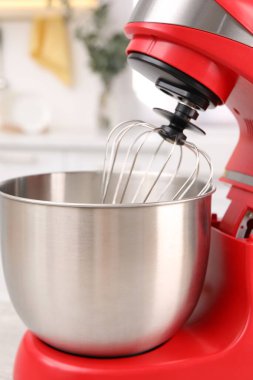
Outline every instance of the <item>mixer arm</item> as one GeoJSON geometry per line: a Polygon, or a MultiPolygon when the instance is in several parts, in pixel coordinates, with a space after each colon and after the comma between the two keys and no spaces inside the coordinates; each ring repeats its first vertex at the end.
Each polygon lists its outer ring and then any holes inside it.
{"type": "Polygon", "coordinates": [[[129,54],[128,59],[132,68],[144,74],[150,79],[154,81],[157,88],[158,88],[164,93],[176,99],[179,103],[174,113],[159,109],[155,109],[156,112],[170,121],[169,125],[162,126],[161,129],[160,134],[164,139],[172,141],[177,141],[178,144],[183,145],[186,140],[185,134],[183,133],[185,129],[188,129],[205,134],[200,128],[191,123],[191,119],[196,120],[200,114],[197,111],[204,111],[209,108],[213,108],[222,103],[222,101],[211,91],[193,78],[172,66],[146,55],[134,52],[129,54]]]}
{"type": "Polygon", "coordinates": [[[229,196],[232,202],[223,230],[235,236],[246,211],[253,209],[253,205],[251,201],[253,190],[252,140],[253,132],[253,109],[252,105],[253,93],[253,0],[179,0],[175,2],[170,2],[166,0],[140,0],[125,30],[130,42],[127,51],[130,66],[152,81],[160,90],[198,111],[213,108],[222,104],[226,104],[237,120],[240,128],[240,137],[237,145],[226,167],[225,174],[222,180],[232,185],[233,189],[229,196]],[[198,104],[201,98],[204,104],[198,104]],[[246,200],[242,208],[242,199],[246,200]]]}

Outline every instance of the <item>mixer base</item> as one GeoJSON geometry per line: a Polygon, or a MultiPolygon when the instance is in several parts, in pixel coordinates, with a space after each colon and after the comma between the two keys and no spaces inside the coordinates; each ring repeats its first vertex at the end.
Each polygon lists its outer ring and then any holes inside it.
{"type": "MultiPolygon", "coordinates": [[[[234,362],[227,361],[216,355],[212,358],[205,354],[201,357],[191,357],[191,355],[196,349],[194,339],[191,343],[191,333],[184,331],[183,334],[176,339],[172,349],[177,349],[173,355],[171,349],[171,341],[160,347],[145,354],[127,358],[111,359],[101,359],[81,357],[64,353],[50,347],[34,336],[31,332],[27,332],[23,338],[18,351],[15,363],[14,372],[14,380],[117,380],[157,380],[167,380],[171,378],[174,380],[204,380],[214,380],[212,379],[221,380],[227,379],[234,380],[238,380],[240,371],[243,365],[243,361],[239,352],[238,358],[234,357],[234,362]],[[185,349],[189,348],[189,343],[191,346],[189,353],[189,357],[180,362],[181,350],[185,357],[185,349]],[[185,346],[183,350],[181,345],[187,335],[185,346]],[[166,360],[166,354],[170,355],[166,360]]],[[[253,376],[253,367],[250,363],[250,368],[246,368],[247,376],[242,376],[243,380],[252,380],[253,376]]]]}
{"type": "Polygon", "coordinates": [[[14,380],[142,380],[186,380],[222,380],[226,379],[233,380],[253,380],[253,363],[252,359],[253,351],[253,321],[252,317],[253,301],[253,283],[252,279],[253,265],[253,238],[247,239],[236,239],[213,228],[210,264],[214,261],[218,264],[214,273],[208,271],[206,281],[201,299],[206,302],[209,296],[208,304],[212,307],[205,311],[202,304],[201,319],[195,316],[190,325],[184,327],[167,343],[151,351],[144,354],[126,358],[101,359],[75,356],[58,351],[50,347],[38,339],[30,332],[26,333],[20,345],[15,362],[14,375],[14,380]],[[217,268],[222,269],[222,276],[218,275],[217,268]]]}

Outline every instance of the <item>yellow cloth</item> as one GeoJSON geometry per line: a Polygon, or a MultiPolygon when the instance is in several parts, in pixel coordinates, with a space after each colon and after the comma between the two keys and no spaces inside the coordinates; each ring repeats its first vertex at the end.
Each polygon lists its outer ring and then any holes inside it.
{"type": "Polygon", "coordinates": [[[67,28],[64,18],[59,15],[48,15],[48,16],[36,18],[33,22],[32,28],[30,52],[32,57],[39,63],[46,68],[50,70],[60,79],[69,86],[72,82],[72,76],[70,52],[70,47],[67,28]]]}

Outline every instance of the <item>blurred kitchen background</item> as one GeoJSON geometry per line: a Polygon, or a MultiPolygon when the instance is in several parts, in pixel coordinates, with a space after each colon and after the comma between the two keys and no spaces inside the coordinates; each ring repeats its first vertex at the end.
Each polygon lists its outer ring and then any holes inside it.
{"type": "MultiPolygon", "coordinates": [[[[152,107],[160,107],[172,110],[175,102],[154,88],[154,86],[130,70],[126,65],[124,53],[126,42],[122,34],[123,25],[127,22],[135,1],[131,0],[111,0],[107,1],[87,0],[23,0],[0,0],[0,180],[22,175],[50,171],[97,169],[102,168],[104,147],[107,133],[112,126],[127,119],[141,119],[160,124],[164,121],[152,113],[152,107]]],[[[207,137],[194,136],[196,144],[208,152],[214,163],[216,179],[221,176],[226,162],[238,138],[238,131],[234,120],[225,107],[205,113],[199,120],[199,125],[207,131],[207,137]]],[[[221,215],[228,204],[225,198],[228,188],[217,183],[217,190],[214,200],[213,210],[221,215]]],[[[0,299],[8,299],[0,264],[0,299]]]]}

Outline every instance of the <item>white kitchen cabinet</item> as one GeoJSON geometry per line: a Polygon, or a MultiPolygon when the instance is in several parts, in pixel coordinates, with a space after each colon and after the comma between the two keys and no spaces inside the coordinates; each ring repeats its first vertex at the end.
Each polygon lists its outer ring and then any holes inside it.
{"type": "Polygon", "coordinates": [[[55,171],[72,171],[98,169],[102,167],[103,163],[105,140],[103,136],[89,136],[77,132],[72,134],[66,133],[59,133],[37,136],[16,135],[0,134],[0,180],[20,176],[39,173],[55,171]]]}
{"type": "Polygon", "coordinates": [[[73,171],[96,170],[102,170],[104,155],[103,150],[91,152],[89,151],[85,152],[85,148],[83,152],[57,152],[53,153],[48,151],[44,152],[34,152],[36,151],[23,152],[11,151],[0,153],[0,181],[15,177],[33,174],[61,171],[73,171]]]}

